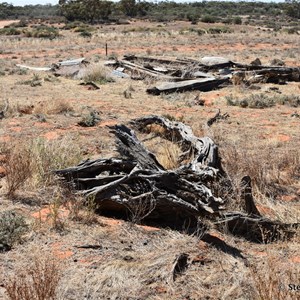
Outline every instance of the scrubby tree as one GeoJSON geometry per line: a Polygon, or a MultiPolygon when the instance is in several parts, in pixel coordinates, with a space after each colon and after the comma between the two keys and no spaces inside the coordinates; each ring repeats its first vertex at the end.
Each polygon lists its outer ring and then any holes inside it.
{"type": "Polygon", "coordinates": [[[113,3],[111,1],[101,0],[59,0],[59,4],[62,12],[65,17],[70,21],[79,20],[83,20],[92,23],[96,21],[103,20],[107,20],[112,12],[112,7],[113,3]]]}
{"type": "Polygon", "coordinates": [[[300,19],[300,1],[298,0],[286,0],[286,8],[285,10],[287,15],[293,18],[295,18],[300,19]]]}
{"type": "Polygon", "coordinates": [[[127,16],[132,17],[136,16],[137,12],[136,1],[134,0],[121,0],[120,3],[121,9],[123,13],[127,16]]]}

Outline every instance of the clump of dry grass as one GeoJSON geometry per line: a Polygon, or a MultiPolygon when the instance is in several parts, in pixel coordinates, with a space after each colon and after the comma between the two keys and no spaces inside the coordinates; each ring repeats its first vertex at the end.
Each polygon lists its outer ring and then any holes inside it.
{"type": "Polygon", "coordinates": [[[16,191],[23,186],[28,179],[32,177],[33,168],[32,155],[30,151],[29,147],[25,146],[20,143],[17,143],[12,147],[6,150],[6,159],[4,163],[4,167],[6,175],[5,179],[7,184],[7,195],[10,199],[14,196],[16,191]]]}
{"type": "Polygon", "coordinates": [[[64,168],[73,165],[77,164],[81,159],[81,152],[80,148],[70,136],[67,136],[59,140],[53,140],[49,141],[42,139],[38,139],[34,140],[31,144],[31,148],[32,154],[34,161],[34,166],[33,183],[37,186],[48,186],[52,184],[55,180],[55,176],[52,171],[58,169],[64,168]]]}
{"type": "Polygon", "coordinates": [[[82,196],[74,193],[68,189],[64,189],[66,193],[66,190],[69,196],[67,197],[68,201],[66,202],[65,200],[65,205],[68,209],[70,212],[70,216],[69,216],[71,220],[79,222],[83,224],[89,225],[93,224],[98,223],[98,217],[96,213],[96,212],[99,207],[98,206],[95,202],[95,200],[94,196],[92,196],[85,198],[82,196]]]}
{"type": "Polygon", "coordinates": [[[62,114],[67,113],[74,112],[74,108],[71,105],[71,104],[64,100],[59,100],[61,101],[57,101],[51,106],[53,107],[49,107],[47,111],[48,114],[62,114]]]}
{"type": "Polygon", "coordinates": [[[6,157],[3,167],[5,168],[6,178],[5,176],[7,193],[9,197],[13,197],[15,195],[16,191],[28,184],[28,186],[34,189],[43,188],[55,184],[55,176],[52,171],[77,164],[81,158],[81,151],[79,146],[75,146],[71,138],[69,137],[65,137],[60,140],[49,141],[42,139],[37,139],[30,142],[24,143],[19,142],[12,145],[6,145],[2,150],[6,157]]]}
{"type": "Polygon", "coordinates": [[[110,70],[101,64],[97,64],[87,67],[87,69],[85,71],[85,73],[82,79],[86,82],[97,82],[101,84],[104,84],[110,82],[114,82],[113,78],[108,74],[110,74],[110,70]]]}
{"type": "Polygon", "coordinates": [[[136,224],[140,224],[142,220],[148,216],[152,213],[156,206],[156,202],[152,195],[148,195],[136,201],[129,202],[127,205],[130,215],[130,221],[131,221],[136,224]]]}
{"type": "Polygon", "coordinates": [[[226,144],[226,151],[222,152],[222,156],[227,170],[231,177],[242,176],[246,174],[252,178],[254,187],[258,193],[275,197],[280,193],[280,186],[291,185],[299,175],[300,168],[299,170],[300,155],[296,148],[291,147],[290,149],[280,148],[275,149],[266,145],[260,145],[254,151],[237,145],[231,144],[232,145],[226,144]]]}
{"type": "Polygon", "coordinates": [[[58,284],[61,278],[61,271],[58,262],[52,257],[35,257],[31,263],[20,270],[16,270],[14,274],[9,277],[4,283],[4,287],[8,297],[11,300],[52,300],[56,299],[56,292],[58,284]]]}
{"type": "Polygon", "coordinates": [[[174,169],[179,167],[180,166],[179,161],[179,157],[182,152],[179,146],[175,143],[164,140],[159,146],[157,150],[157,158],[160,163],[167,169],[174,169]]]}
{"type": "Polygon", "coordinates": [[[70,103],[65,100],[61,99],[62,100],[51,101],[44,103],[46,102],[39,102],[34,108],[34,113],[39,114],[48,114],[52,115],[57,114],[64,114],[74,112],[74,108],[73,107],[70,103]]]}
{"type": "Polygon", "coordinates": [[[253,282],[254,292],[255,299],[264,300],[294,300],[298,299],[297,291],[292,290],[292,285],[298,284],[297,268],[292,268],[292,266],[283,266],[283,263],[279,261],[274,257],[268,257],[264,264],[257,265],[250,268],[250,275],[253,282]]]}
{"type": "Polygon", "coordinates": [[[235,106],[239,106],[245,108],[256,108],[260,109],[272,107],[276,105],[277,104],[283,105],[287,105],[293,107],[298,107],[300,104],[300,97],[297,95],[278,95],[268,96],[267,94],[263,93],[259,93],[257,94],[252,94],[246,97],[238,99],[233,99],[235,98],[231,95],[224,97],[227,101],[227,105],[235,106]]]}

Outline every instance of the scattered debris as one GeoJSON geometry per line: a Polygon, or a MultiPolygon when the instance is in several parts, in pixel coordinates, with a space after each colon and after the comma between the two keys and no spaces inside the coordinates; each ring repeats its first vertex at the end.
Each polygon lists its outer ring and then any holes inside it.
{"type": "Polygon", "coordinates": [[[281,66],[263,66],[259,58],[255,60],[248,65],[233,62],[226,58],[222,57],[204,57],[198,60],[186,59],[172,59],[127,55],[121,60],[108,61],[106,65],[117,68],[112,73],[120,74],[120,78],[127,71],[132,79],[141,80],[149,77],[159,81],[158,85],[146,91],[158,96],[161,93],[169,93],[194,90],[207,91],[223,87],[222,83],[232,83],[236,85],[243,84],[250,86],[256,83],[273,83],[282,84],[288,81],[300,81],[300,68],[289,68],[281,66]],[[167,83],[160,83],[163,79],[167,83]]]}
{"type": "Polygon", "coordinates": [[[125,69],[123,68],[118,68],[115,70],[113,70],[111,74],[113,75],[111,76],[115,76],[121,78],[129,78],[130,76],[122,71],[118,70],[119,69],[125,69]]]}
{"type": "MultiPolygon", "coordinates": [[[[165,84],[160,83],[156,86],[147,90],[147,92],[157,95],[161,93],[169,93],[193,90],[208,91],[218,88],[222,88],[224,83],[231,83],[236,85],[243,84],[250,86],[257,83],[269,83],[284,84],[288,81],[300,81],[300,67],[285,67],[284,62],[275,59],[271,61],[271,66],[264,66],[258,57],[248,65],[234,62],[224,57],[204,57],[198,60],[192,59],[174,59],[150,57],[130,55],[125,55],[122,60],[110,60],[104,64],[115,69],[111,71],[112,76],[123,78],[129,78],[137,80],[142,80],[150,78],[160,81],[165,81],[165,84]]],[[[54,64],[50,67],[34,67],[17,64],[19,68],[24,70],[28,69],[38,71],[51,71],[56,76],[63,76],[80,79],[84,76],[88,62],[83,57],[78,59],[62,61],[54,64]]]]}
{"type": "Polygon", "coordinates": [[[207,124],[209,127],[213,125],[212,124],[221,120],[225,120],[229,118],[229,114],[228,113],[222,114],[221,115],[220,109],[219,109],[215,116],[211,118],[207,121],[207,124]]]}
{"type": "Polygon", "coordinates": [[[261,66],[262,64],[260,59],[258,58],[257,58],[251,62],[250,65],[255,66],[261,66]]]}
{"type": "Polygon", "coordinates": [[[61,61],[55,63],[50,67],[36,67],[18,64],[16,66],[21,69],[28,70],[40,71],[53,72],[55,76],[60,76],[73,77],[80,76],[81,71],[85,68],[88,63],[85,59],[86,58],[80,58],[78,59],[69,60],[61,61]]]}
{"type": "Polygon", "coordinates": [[[93,110],[94,111],[90,111],[87,115],[82,118],[82,120],[77,123],[79,126],[86,127],[92,127],[97,125],[101,120],[97,111],[93,110]]]}
{"type": "Polygon", "coordinates": [[[5,101],[5,105],[3,109],[1,110],[0,111],[0,120],[4,118],[5,118],[5,113],[7,112],[9,105],[9,103],[7,99],[5,101]]]}
{"type": "Polygon", "coordinates": [[[36,71],[52,71],[52,67],[35,67],[29,66],[18,64],[16,64],[16,66],[22,69],[26,69],[36,71]]]}
{"type": "Polygon", "coordinates": [[[299,114],[296,112],[295,112],[291,114],[291,117],[298,118],[300,118],[300,114],[299,114]]]}
{"type": "Polygon", "coordinates": [[[92,249],[96,250],[101,249],[104,247],[101,245],[75,245],[74,247],[81,249],[92,249]]]}
{"type": "Polygon", "coordinates": [[[81,82],[80,85],[86,86],[88,90],[99,90],[100,88],[95,82],[89,81],[87,82],[81,82]]]}
{"type": "Polygon", "coordinates": [[[57,64],[57,66],[76,66],[78,65],[87,64],[87,60],[86,62],[85,58],[77,58],[79,59],[67,60],[63,61],[59,61],[57,64]]]}
{"type": "Polygon", "coordinates": [[[242,181],[242,192],[240,198],[245,204],[244,211],[233,212],[226,209],[228,202],[233,201],[234,197],[232,193],[233,184],[222,167],[217,145],[208,137],[199,138],[194,135],[190,127],[178,121],[173,121],[157,116],[150,116],[132,120],[129,124],[140,133],[151,133],[151,128],[158,126],[162,128],[159,132],[160,137],[176,143],[180,146],[183,153],[178,159],[181,166],[176,169],[165,169],[158,161],[155,155],[146,149],[137,137],[134,131],[125,125],[117,125],[109,127],[116,138],[117,150],[122,158],[97,159],[84,161],[77,166],[55,171],[55,173],[71,184],[83,194],[94,199],[95,203],[100,204],[102,213],[116,213],[125,217],[128,215],[128,210],[136,205],[137,209],[144,207],[150,207],[149,211],[145,213],[144,221],[174,228],[181,228],[188,223],[190,231],[199,232],[199,228],[204,227],[202,220],[208,218],[216,224],[220,231],[240,235],[252,241],[259,242],[269,242],[281,238],[289,238],[294,235],[300,224],[285,224],[279,221],[273,221],[262,216],[256,208],[252,194],[250,177],[244,177],[242,181]],[[213,188],[217,185],[218,192],[213,188]]]}
{"type": "Polygon", "coordinates": [[[152,88],[147,89],[147,93],[153,94],[154,95],[158,95],[162,93],[168,93],[179,92],[195,90],[205,91],[209,91],[214,89],[218,87],[222,84],[229,82],[228,78],[221,79],[209,78],[203,78],[205,79],[183,80],[185,81],[175,82],[171,82],[160,84],[152,88]]]}
{"type": "Polygon", "coordinates": [[[179,256],[175,259],[172,270],[172,275],[173,281],[175,281],[177,277],[181,275],[185,272],[188,267],[188,261],[189,255],[185,253],[181,253],[183,254],[177,255],[179,256]]]}
{"type": "Polygon", "coordinates": [[[228,59],[223,57],[203,57],[200,61],[202,64],[212,69],[226,68],[231,67],[235,64],[234,63],[228,59]]]}

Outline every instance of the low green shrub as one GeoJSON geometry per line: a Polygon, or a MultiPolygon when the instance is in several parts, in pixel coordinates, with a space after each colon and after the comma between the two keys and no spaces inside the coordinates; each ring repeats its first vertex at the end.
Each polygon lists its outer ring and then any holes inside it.
{"type": "Polygon", "coordinates": [[[0,35],[19,35],[23,32],[21,30],[13,27],[7,27],[9,28],[4,28],[0,29],[0,35]]]}
{"type": "Polygon", "coordinates": [[[217,18],[213,16],[209,15],[206,15],[201,18],[201,22],[208,23],[215,23],[217,22],[217,18]]]}
{"type": "Polygon", "coordinates": [[[227,33],[231,33],[232,31],[229,27],[223,26],[225,27],[212,27],[208,28],[207,33],[210,34],[218,34],[227,33]]]}
{"type": "Polygon", "coordinates": [[[31,30],[27,30],[25,33],[25,37],[44,38],[53,39],[59,36],[59,32],[57,28],[47,26],[41,25],[43,26],[39,26],[31,30]]]}
{"type": "Polygon", "coordinates": [[[12,246],[22,241],[22,236],[26,233],[28,229],[28,225],[27,225],[23,216],[13,211],[3,211],[5,212],[0,212],[0,252],[6,251],[11,249],[12,246]]]}
{"type": "Polygon", "coordinates": [[[300,105],[300,96],[292,95],[285,95],[269,96],[263,93],[259,93],[261,94],[253,94],[245,98],[240,99],[236,99],[231,95],[224,97],[227,101],[227,105],[234,106],[239,106],[243,108],[256,108],[260,109],[272,107],[276,105],[276,104],[283,105],[287,105],[293,107],[299,107],[300,105]]]}

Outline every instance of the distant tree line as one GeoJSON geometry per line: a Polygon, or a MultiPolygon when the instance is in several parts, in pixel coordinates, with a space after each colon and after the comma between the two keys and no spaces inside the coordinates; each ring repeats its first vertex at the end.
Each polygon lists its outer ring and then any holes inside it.
{"type": "Polygon", "coordinates": [[[14,6],[11,4],[4,2],[0,4],[0,19],[17,19],[22,17],[33,18],[39,18],[43,17],[48,18],[60,15],[60,9],[58,5],[54,6],[50,5],[27,5],[23,7],[21,6],[14,6]]]}
{"type": "Polygon", "coordinates": [[[118,2],[114,2],[106,0],[59,0],[59,5],[27,5],[23,7],[18,6],[14,6],[5,2],[0,4],[0,19],[6,19],[26,17],[29,18],[48,18],[61,16],[70,21],[74,21],[78,20],[93,23],[112,21],[124,18],[136,17],[165,22],[175,20],[188,20],[192,22],[202,21],[213,23],[221,20],[230,23],[240,24],[242,19],[238,16],[248,16],[248,18],[259,19],[265,16],[272,18],[283,18],[300,19],[300,0],[288,0],[283,3],[249,2],[233,2],[205,1],[189,3],[180,3],[165,1],[155,3],[151,2],[131,0],[121,0],[118,2]]]}

